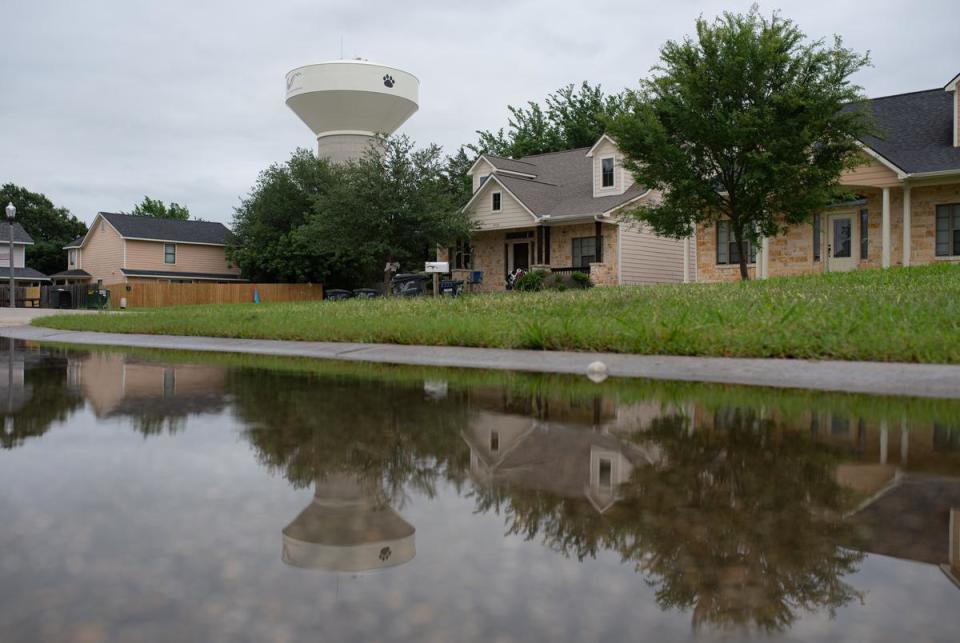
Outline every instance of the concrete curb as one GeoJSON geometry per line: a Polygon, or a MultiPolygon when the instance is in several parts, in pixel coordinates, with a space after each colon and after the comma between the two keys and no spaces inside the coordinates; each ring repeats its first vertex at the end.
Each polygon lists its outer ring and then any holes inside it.
{"type": "Polygon", "coordinates": [[[265,340],[65,331],[21,325],[0,328],[0,336],[26,340],[70,343],[97,346],[114,346],[306,357],[323,359],[464,368],[473,368],[584,375],[588,365],[595,361],[605,362],[610,376],[843,392],[880,395],[893,395],[960,400],[960,366],[890,363],[638,355],[402,345],[265,340]]]}

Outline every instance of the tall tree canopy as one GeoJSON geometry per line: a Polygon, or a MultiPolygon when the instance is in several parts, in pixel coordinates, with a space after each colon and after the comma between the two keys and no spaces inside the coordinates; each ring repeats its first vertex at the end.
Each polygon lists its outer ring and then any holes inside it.
{"type": "Polygon", "coordinates": [[[859,162],[857,139],[874,130],[867,110],[848,108],[863,100],[861,89],[850,81],[852,75],[869,63],[868,57],[844,48],[838,36],[829,46],[821,40],[810,42],[794,23],[775,14],[768,19],[755,6],[747,15],[727,13],[711,22],[701,19],[696,22],[696,37],[664,44],[653,78],[642,83],[640,90],[627,94],[624,112],[608,128],[628,158],[627,165],[640,184],[665,191],[661,202],[638,209],[635,214],[662,235],[682,238],[692,233],[698,223],[728,219],[739,253],[741,278],[747,279],[748,244],[781,233],[787,225],[801,223],[841,196],[839,174],[859,162]]]}
{"type": "Polygon", "coordinates": [[[144,196],[143,200],[133,208],[131,214],[139,216],[148,216],[158,218],[185,220],[190,220],[190,213],[187,207],[174,202],[167,205],[161,200],[144,196]]]}
{"type": "Polygon", "coordinates": [[[63,247],[77,237],[87,232],[87,226],[70,213],[66,208],[55,206],[44,194],[32,192],[24,188],[8,182],[0,188],[0,209],[12,202],[17,209],[16,219],[33,239],[35,244],[26,251],[26,265],[45,274],[52,274],[66,269],[66,255],[63,247]]]}
{"type": "Polygon", "coordinates": [[[402,270],[418,270],[434,253],[437,244],[448,244],[470,233],[469,219],[460,211],[466,188],[459,169],[463,159],[444,159],[438,146],[416,149],[407,137],[384,138],[380,152],[371,151],[357,161],[334,165],[305,150],[297,150],[287,163],[272,166],[261,174],[254,189],[235,211],[234,228],[239,244],[231,253],[246,276],[256,280],[315,281],[333,286],[352,287],[380,282],[386,262],[400,262],[402,270]]]}
{"type": "Polygon", "coordinates": [[[506,131],[502,128],[495,132],[487,130],[478,131],[479,141],[467,147],[477,154],[489,152],[496,155],[515,158],[530,155],[592,146],[605,131],[606,121],[619,113],[623,105],[623,94],[606,95],[599,84],[594,87],[585,81],[578,87],[570,84],[548,95],[543,106],[533,101],[522,107],[507,106],[510,115],[506,131]]]}

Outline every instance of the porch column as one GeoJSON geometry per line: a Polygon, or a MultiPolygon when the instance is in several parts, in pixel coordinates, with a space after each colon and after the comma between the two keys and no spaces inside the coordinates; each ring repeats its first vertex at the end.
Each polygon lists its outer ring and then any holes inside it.
{"type": "Polygon", "coordinates": [[[541,225],[537,227],[536,234],[536,265],[543,265],[544,261],[544,227],[541,225]]]}
{"type": "Polygon", "coordinates": [[[597,263],[603,263],[603,248],[602,225],[600,221],[595,222],[596,252],[596,259],[597,263]]]}
{"type": "Polygon", "coordinates": [[[683,283],[690,283],[690,236],[683,239],[683,283]]]}
{"type": "Polygon", "coordinates": [[[551,233],[550,235],[551,228],[548,226],[543,226],[543,235],[544,251],[543,260],[545,265],[549,266],[551,262],[551,233]]]}
{"type": "Polygon", "coordinates": [[[768,259],[769,249],[769,238],[764,236],[761,240],[761,255],[760,259],[761,279],[768,279],[768,273],[769,263],[768,259]]]}
{"type": "Polygon", "coordinates": [[[912,222],[911,199],[911,189],[909,185],[904,182],[903,191],[903,241],[902,266],[909,266],[911,261],[911,228],[912,222]]]}
{"type": "Polygon", "coordinates": [[[890,187],[884,187],[882,191],[882,216],[881,239],[882,245],[881,262],[882,268],[890,268],[891,250],[890,195],[890,187]]]}

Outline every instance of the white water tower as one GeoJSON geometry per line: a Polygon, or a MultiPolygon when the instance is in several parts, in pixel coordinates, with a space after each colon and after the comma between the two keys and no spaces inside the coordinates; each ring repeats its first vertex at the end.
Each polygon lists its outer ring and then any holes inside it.
{"type": "Polygon", "coordinates": [[[419,80],[410,73],[395,68],[359,60],[338,60],[300,67],[292,70],[286,75],[286,103],[317,136],[319,156],[338,162],[359,158],[379,134],[393,134],[419,107],[419,80]]]}

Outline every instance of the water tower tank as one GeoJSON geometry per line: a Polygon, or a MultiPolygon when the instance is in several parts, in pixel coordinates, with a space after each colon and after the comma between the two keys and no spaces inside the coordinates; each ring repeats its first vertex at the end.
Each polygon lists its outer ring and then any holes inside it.
{"type": "Polygon", "coordinates": [[[318,155],[339,162],[358,158],[375,139],[377,134],[393,134],[419,107],[419,80],[410,73],[395,68],[360,60],[339,60],[304,66],[291,70],[286,76],[286,103],[315,134],[318,142],[318,155]]]}

